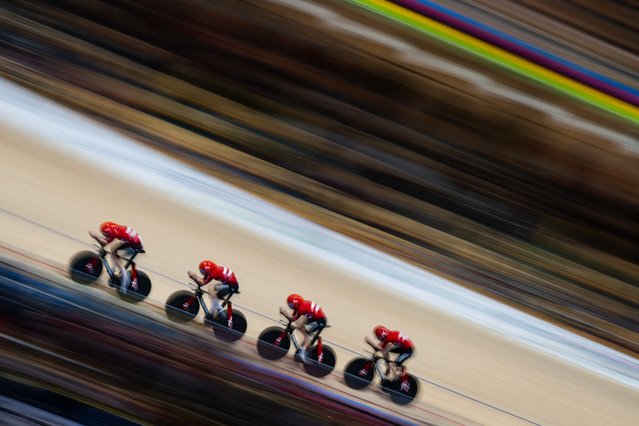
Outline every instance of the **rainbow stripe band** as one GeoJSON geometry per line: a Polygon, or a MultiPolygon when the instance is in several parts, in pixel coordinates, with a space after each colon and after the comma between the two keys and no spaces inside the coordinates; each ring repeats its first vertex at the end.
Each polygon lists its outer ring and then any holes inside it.
{"type": "Polygon", "coordinates": [[[537,64],[561,74],[630,104],[639,107],[639,89],[627,85],[582,66],[569,61],[510,35],[444,7],[430,0],[388,0],[394,3],[428,17],[490,44],[503,49],[537,64]]]}
{"type": "Polygon", "coordinates": [[[385,0],[346,0],[409,26],[433,37],[497,64],[521,75],[528,77],[589,104],[624,118],[639,126],[639,108],[599,91],[490,44],[410,10],[385,0]]]}

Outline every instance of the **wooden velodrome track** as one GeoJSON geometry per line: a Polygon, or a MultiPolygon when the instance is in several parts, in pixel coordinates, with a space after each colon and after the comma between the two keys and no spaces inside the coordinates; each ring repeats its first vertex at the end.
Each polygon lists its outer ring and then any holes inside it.
{"type": "Polygon", "coordinates": [[[8,35],[0,61],[0,74],[129,133],[135,138],[215,176],[249,190],[328,227],[535,314],[568,325],[629,352],[639,351],[636,317],[639,288],[637,202],[639,171],[636,127],[498,68],[493,67],[385,19],[338,1],[316,3],[285,0],[222,2],[185,1],[161,5],[150,1],[116,4],[71,0],[55,3],[36,1],[3,3],[0,20],[8,35]]]}
{"type": "MultiPolygon", "coordinates": [[[[636,221],[628,220],[636,209],[637,159],[632,153],[636,130],[507,75],[485,67],[374,18],[354,14],[343,21],[337,15],[352,13],[338,2],[331,2],[333,13],[309,2],[297,11],[298,2],[237,2],[264,10],[243,17],[242,7],[219,10],[207,18],[219,25],[219,52],[206,50],[211,37],[187,19],[171,29],[185,37],[184,46],[200,45],[214,73],[199,77],[185,57],[198,58],[198,48],[172,51],[164,50],[93,23],[90,13],[117,18],[100,2],[75,2],[89,9],[89,18],[62,13],[35,1],[8,8],[0,19],[14,37],[0,60],[2,74],[106,121],[161,149],[345,233],[444,273],[554,318],[564,319],[628,350],[637,350],[636,332],[623,324],[632,324],[639,271],[632,261],[637,245],[628,237],[637,232],[636,221]],[[489,197],[499,219],[474,220],[486,212],[483,203],[450,203],[469,185],[489,197]],[[256,22],[279,37],[272,51],[241,38],[254,33],[256,22]],[[390,171],[389,181],[407,179],[406,188],[388,188],[383,176],[390,171]],[[487,180],[494,156],[504,168],[487,180]],[[101,49],[81,38],[91,33],[102,41],[101,49]],[[196,80],[195,86],[170,76],[180,72],[196,80]],[[295,44],[311,34],[320,40],[311,46],[295,44]],[[379,25],[380,34],[357,26],[355,22],[379,25]],[[229,100],[247,94],[251,108],[229,100]],[[289,49],[306,53],[305,60],[287,56],[289,49]],[[532,177],[549,186],[525,186],[532,177]],[[415,168],[429,170],[424,178],[410,172],[415,168]],[[359,81],[343,81],[342,75],[360,76],[359,81]],[[316,160],[326,157],[338,160],[330,164],[316,160]],[[573,191],[584,191],[583,198],[572,198],[573,191]],[[370,95],[377,81],[380,95],[370,95]],[[161,72],[145,64],[162,64],[161,72]],[[361,76],[352,62],[366,70],[361,76]],[[386,160],[403,167],[387,167],[386,160]]],[[[332,326],[325,337],[352,350],[364,350],[363,337],[376,322],[389,322],[411,335],[419,348],[410,370],[427,380],[420,402],[405,412],[414,419],[433,412],[452,422],[491,424],[628,424],[637,418],[637,392],[530,349],[388,288],[387,282],[371,280],[222,216],[193,207],[199,200],[181,200],[163,189],[152,189],[120,173],[116,155],[102,158],[100,167],[55,146],[49,136],[2,116],[1,151],[2,242],[58,266],[88,241],[87,231],[105,218],[133,224],[143,235],[150,252],[139,264],[154,273],[153,300],[159,304],[205,256],[234,268],[242,283],[241,306],[272,318],[288,293],[295,290],[315,299],[327,310],[332,326]]],[[[249,338],[272,322],[254,314],[249,317],[249,338]]],[[[361,396],[382,405],[385,400],[373,392],[361,396]]],[[[340,368],[353,355],[338,352],[340,368]]],[[[171,11],[154,10],[160,23],[171,11]]]]}
{"type": "MultiPolygon", "coordinates": [[[[79,117],[60,115],[59,122],[29,126],[29,117],[43,116],[45,108],[39,106],[17,123],[10,122],[18,116],[6,108],[2,120],[2,153],[0,157],[3,243],[43,258],[53,264],[64,264],[72,253],[83,248],[87,230],[106,218],[134,225],[144,237],[148,253],[140,262],[140,267],[152,271],[154,285],[151,298],[159,304],[186,279],[185,270],[195,268],[201,258],[210,257],[234,269],[242,282],[242,293],[237,302],[248,310],[273,317],[288,293],[295,291],[312,298],[323,306],[333,327],[327,331],[326,338],[338,345],[358,351],[364,350],[363,337],[377,323],[396,324],[412,337],[418,348],[418,355],[409,363],[413,373],[447,389],[424,382],[420,400],[403,413],[421,420],[436,413],[442,423],[529,424],[628,425],[638,416],[637,391],[548,356],[470,323],[461,317],[415,300],[381,283],[371,281],[340,267],[339,263],[316,258],[274,238],[254,232],[221,215],[202,211],[185,200],[168,196],[171,192],[156,189],[123,175],[116,159],[100,152],[103,164],[87,161],[92,152],[79,127],[74,150],[66,150],[49,138],[62,128],[69,130],[85,120],[79,117]],[[452,393],[451,388],[468,396],[452,393]],[[85,160],[82,149],[88,149],[85,160]]],[[[273,321],[249,313],[249,336],[254,337],[273,321]]],[[[338,369],[353,355],[338,349],[338,369]]],[[[384,404],[377,394],[364,394],[365,398],[384,404]]],[[[94,136],[104,140],[108,132],[94,136]]],[[[144,176],[144,167],[139,167],[140,178],[144,176]]],[[[338,375],[329,379],[339,383],[338,375]]]]}

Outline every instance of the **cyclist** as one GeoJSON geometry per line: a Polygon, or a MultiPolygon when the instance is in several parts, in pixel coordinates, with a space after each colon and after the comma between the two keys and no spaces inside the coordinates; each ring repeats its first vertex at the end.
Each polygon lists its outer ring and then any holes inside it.
{"type": "Polygon", "coordinates": [[[309,300],[305,300],[298,294],[290,294],[287,298],[287,305],[293,311],[290,315],[285,307],[281,307],[280,311],[291,323],[292,330],[298,329],[302,333],[303,339],[301,345],[300,350],[296,352],[295,358],[305,363],[306,361],[306,352],[310,336],[313,332],[314,334],[309,344],[313,344],[322,330],[326,327],[327,321],[326,317],[322,309],[315,303],[309,300]]]}
{"type": "Polygon", "coordinates": [[[392,331],[382,325],[378,325],[373,329],[373,333],[379,342],[377,342],[368,336],[365,337],[365,341],[374,349],[381,352],[386,362],[388,367],[386,371],[386,381],[391,382],[398,378],[399,370],[404,371],[402,364],[414,354],[414,347],[412,341],[403,333],[399,331],[392,331]],[[398,356],[392,361],[389,360],[389,353],[398,353],[398,356]]]}
{"type": "Polygon", "coordinates": [[[112,263],[120,272],[120,291],[125,294],[130,284],[130,277],[121,261],[119,251],[123,255],[131,255],[136,251],[143,251],[143,243],[139,234],[129,226],[123,226],[111,221],[103,222],[99,227],[100,234],[93,231],[89,231],[89,235],[93,238],[103,247],[110,244],[110,259],[112,263]]]}
{"type": "Polygon", "coordinates": [[[239,292],[239,284],[235,275],[229,268],[220,266],[210,260],[203,260],[199,265],[199,270],[202,275],[202,278],[192,271],[188,271],[187,275],[201,287],[207,285],[213,280],[219,282],[214,285],[214,291],[209,293],[211,299],[211,303],[213,307],[213,316],[217,317],[223,310],[220,300],[230,294],[239,292]]]}

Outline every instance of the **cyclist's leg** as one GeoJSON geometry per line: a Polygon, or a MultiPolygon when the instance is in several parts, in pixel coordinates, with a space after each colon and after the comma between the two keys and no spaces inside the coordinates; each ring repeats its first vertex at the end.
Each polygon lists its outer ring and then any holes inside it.
{"type": "Polygon", "coordinates": [[[308,318],[303,315],[291,324],[295,330],[298,330],[301,335],[302,339],[299,344],[300,348],[296,350],[295,357],[296,360],[305,362],[306,360],[305,355],[306,351],[306,347],[308,343],[308,337],[309,335],[307,330],[308,322],[308,318]]]}
{"type": "Polygon", "coordinates": [[[127,249],[127,245],[125,241],[116,240],[111,244],[110,249],[111,253],[110,258],[114,267],[118,269],[120,273],[120,290],[125,294],[130,284],[130,280],[118,253],[118,251],[127,249]]]}
{"type": "Polygon", "coordinates": [[[305,324],[304,326],[300,327],[299,330],[301,332],[302,336],[302,340],[300,344],[301,348],[305,352],[308,346],[310,338],[310,334],[305,324]]]}
{"type": "Polygon", "coordinates": [[[213,318],[217,317],[223,310],[222,304],[221,300],[229,294],[230,292],[229,286],[224,284],[218,284],[214,286],[214,291],[211,295],[211,302],[213,309],[213,318]]]}
{"type": "Polygon", "coordinates": [[[308,324],[305,327],[301,327],[302,332],[304,337],[301,345],[301,349],[298,355],[299,355],[301,361],[306,363],[306,354],[309,346],[313,345],[326,325],[326,320],[319,320],[308,324]],[[311,339],[311,334],[313,335],[311,339]]]}
{"type": "Polygon", "coordinates": [[[392,353],[396,353],[400,354],[393,360],[389,362],[387,372],[387,380],[392,381],[396,380],[398,376],[398,370],[397,361],[402,355],[403,351],[397,346],[393,345],[393,348],[389,351],[392,353]]]}
{"type": "Polygon", "coordinates": [[[405,350],[400,353],[399,354],[395,359],[393,362],[395,365],[403,371],[405,368],[402,364],[409,359],[413,354],[413,351],[411,347],[411,349],[405,350]]]}
{"type": "Polygon", "coordinates": [[[403,363],[410,358],[413,354],[413,349],[404,350],[404,351],[398,355],[394,362],[398,369],[396,379],[400,381],[401,385],[401,391],[408,392],[410,387],[408,381],[404,380],[407,376],[406,375],[406,370],[403,363]]]}
{"type": "Polygon", "coordinates": [[[325,319],[321,319],[313,323],[314,324],[311,330],[309,330],[309,334],[314,332],[313,336],[310,342],[310,346],[312,346],[317,340],[320,334],[326,326],[326,321],[325,319]]]}

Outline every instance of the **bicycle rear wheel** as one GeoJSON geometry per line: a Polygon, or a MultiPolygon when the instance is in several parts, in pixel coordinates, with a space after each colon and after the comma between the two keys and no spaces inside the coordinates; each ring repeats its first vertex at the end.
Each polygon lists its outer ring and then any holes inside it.
{"type": "Polygon", "coordinates": [[[321,359],[318,350],[318,346],[316,345],[308,349],[307,360],[304,364],[304,368],[307,373],[315,377],[324,377],[332,372],[336,363],[336,355],[334,351],[330,346],[324,345],[322,347],[321,359]]]}
{"type": "Polygon", "coordinates": [[[129,284],[127,288],[126,294],[119,290],[117,292],[118,296],[123,300],[130,303],[138,303],[147,297],[151,290],[151,281],[147,274],[138,270],[137,273],[137,278],[136,282],[132,282],[130,270],[125,272],[129,275],[129,284]]]}
{"type": "Polygon", "coordinates": [[[413,401],[417,395],[419,390],[419,381],[413,376],[409,374],[404,380],[400,378],[392,383],[390,387],[390,397],[393,402],[399,405],[406,405],[413,401]]]}
{"type": "Polygon", "coordinates": [[[247,327],[247,322],[246,318],[242,312],[234,309],[232,317],[232,321],[228,321],[226,312],[221,312],[213,322],[213,329],[216,336],[222,340],[232,342],[240,339],[245,334],[247,327]]]}

